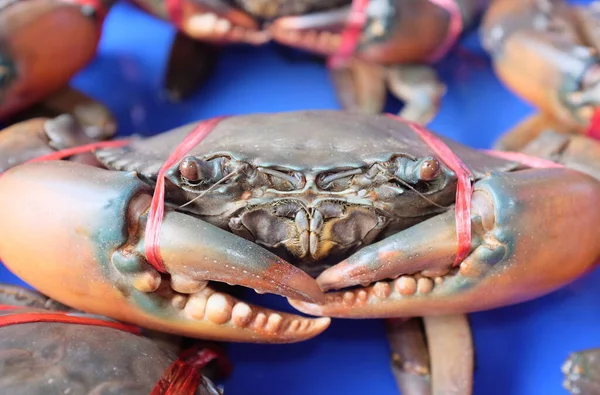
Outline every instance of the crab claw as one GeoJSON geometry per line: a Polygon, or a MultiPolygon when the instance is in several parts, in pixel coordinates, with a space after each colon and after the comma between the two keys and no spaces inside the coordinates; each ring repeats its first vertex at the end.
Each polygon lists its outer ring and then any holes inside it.
{"type": "Polygon", "coordinates": [[[166,273],[161,274],[146,262],[145,255],[145,223],[151,198],[151,190],[132,173],[110,171],[72,162],[57,161],[21,165],[3,174],[0,181],[0,256],[7,267],[22,279],[51,298],[78,309],[161,331],[216,340],[283,343],[304,340],[320,333],[329,325],[329,318],[310,319],[251,306],[213,288],[207,281],[219,281],[312,302],[321,302],[323,295],[315,281],[305,273],[256,245],[189,215],[167,209],[159,238],[160,250],[166,273]],[[36,182],[35,191],[30,190],[32,179],[36,182]]]}
{"type": "Polygon", "coordinates": [[[27,1],[4,2],[0,9],[0,64],[0,119],[4,119],[29,106],[66,85],[70,79],[94,57],[100,36],[100,22],[94,15],[90,15],[90,7],[60,0],[33,0],[27,1]]]}
{"type": "Polygon", "coordinates": [[[222,1],[194,0],[194,1],[182,1],[182,20],[180,24],[180,29],[187,35],[197,40],[225,42],[239,42],[257,45],[262,44],[270,39],[268,32],[262,30],[258,22],[248,14],[229,5],[222,1]]]}
{"type": "Polygon", "coordinates": [[[291,300],[294,307],[305,313],[347,318],[416,316],[473,312],[526,301],[546,294],[575,279],[593,268],[600,254],[600,230],[597,226],[600,216],[597,204],[600,193],[600,184],[589,176],[562,168],[553,168],[492,174],[476,183],[471,207],[472,241],[471,252],[458,266],[454,268],[457,240],[453,210],[431,218],[373,245],[363,248],[348,259],[324,272],[317,280],[324,289],[338,289],[361,284],[366,287],[329,294],[325,303],[320,305],[291,300]]]}

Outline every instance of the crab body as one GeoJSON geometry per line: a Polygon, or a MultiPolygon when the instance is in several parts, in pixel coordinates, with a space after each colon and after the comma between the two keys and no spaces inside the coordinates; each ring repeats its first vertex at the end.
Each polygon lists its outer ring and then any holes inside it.
{"type": "Polygon", "coordinates": [[[119,148],[99,150],[95,155],[108,169],[65,162],[30,163],[12,168],[0,178],[0,211],[4,220],[0,230],[0,255],[11,270],[45,294],[76,308],[165,331],[216,339],[286,342],[310,338],[326,328],[328,318],[312,320],[250,306],[214,288],[216,283],[238,285],[285,296],[300,310],[319,315],[346,317],[406,317],[470,312],[523,301],[554,290],[593,268],[598,251],[578,247],[597,244],[595,202],[600,187],[590,175],[562,168],[530,169],[516,162],[490,156],[442,138],[446,145],[471,169],[474,192],[471,210],[472,238],[469,255],[456,266],[457,244],[455,203],[457,176],[440,156],[414,132],[415,125],[382,116],[371,116],[331,111],[239,116],[221,120],[208,136],[166,172],[167,209],[158,239],[165,272],[148,264],[146,224],[156,172],[193,125],[119,148]],[[582,210],[589,214],[577,223],[591,229],[585,236],[569,235],[569,222],[582,210]],[[566,247],[548,248],[559,237],[566,247]],[[32,179],[38,180],[35,194],[27,187],[32,179]],[[32,243],[38,246],[36,254],[26,247],[32,243]],[[49,201],[54,206],[49,214],[45,208],[49,201]],[[566,188],[570,194],[555,193],[566,188]]]}

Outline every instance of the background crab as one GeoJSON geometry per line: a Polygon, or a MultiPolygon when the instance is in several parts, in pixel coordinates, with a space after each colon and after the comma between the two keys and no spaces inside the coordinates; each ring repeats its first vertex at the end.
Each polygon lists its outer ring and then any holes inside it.
{"type": "MultiPolygon", "coordinates": [[[[483,0],[429,0],[358,1],[342,0],[316,1],[277,0],[203,1],[174,0],[156,1],[139,0],[132,3],[151,14],[172,24],[178,29],[167,64],[164,82],[168,96],[178,99],[188,96],[211,75],[216,57],[215,45],[237,43],[259,45],[272,41],[330,58],[329,64],[341,103],[345,108],[377,113],[384,109],[388,90],[407,103],[401,115],[414,121],[427,122],[435,115],[445,89],[431,65],[447,55],[465,29],[471,26],[487,2],[483,0]]],[[[0,119],[6,120],[27,109],[26,115],[57,115],[61,112],[70,112],[86,124],[95,125],[94,138],[108,138],[116,131],[111,113],[87,96],[69,87],[65,87],[72,76],[92,59],[102,32],[105,16],[117,1],[69,2],[58,0],[8,0],[0,3],[0,39],[2,43],[0,55],[0,119]]]]}

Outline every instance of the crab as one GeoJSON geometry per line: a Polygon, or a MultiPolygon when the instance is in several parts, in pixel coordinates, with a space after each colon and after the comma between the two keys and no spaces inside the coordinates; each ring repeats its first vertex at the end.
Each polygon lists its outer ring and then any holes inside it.
{"type": "MultiPolygon", "coordinates": [[[[382,112],[388,88],[406,104],[400,113],[405,118],[424,123],[432,119],[446,89],[430,66],[442,58],[458,38],[463,28],[472,25],[485,6],[483,0],[432,0],[428,1],[400,0],[389,1],[339,0],[278,0],[194,1],[179,0],[161,1],[135,0],[134,4],[156,17],[172,23],[177,30],[167,64],[164,85],[169,97],[174,100],[184,99],[194,92],[209,76],[214,67],[219,45],[231,43],[258,45],[273,41],[332,58],[330,64],[341,103],[344,108],[373,113],[382,112]]],[[[91,98],[69,87],[69,80],[94,58],[101,35],[104,18],[116,1],[5,0],[0,3],[0,121],[11,122],[38,116],[53,116],[71,112],[83,126],[94,126],[91,137],[100,140],[111,138],[117,129],[111,112],[91,98]]]]}
{"type": "Polygon", "coordinates": [[[563,133],[585,134],[598,136],[600,133],[596,111],[600,102],[600,59],[597,54],[600,44],[597,26],[600,15],[600,2],[593,1],[586,4],[572,5],[562,0],[494,0],[486,12],[481,28],[482,43],[492,58],[494,68],[500,80],[513,92],[539,110],[501,138],[495,146],[500,150],[519,151],[542,132],[548,129],[563,133]]]}
{"type": "Polygon", "coordinates": [[[3,392],[17,395],[45,394],[52,391],[77,394],[114,392],[140,395],[155,394],[223,395],[221,391],[207,377],[198,377],[198,386],[173,392],[174,387],[167,390],[169,382],[161,387],[157,387],[165,372],[176,360],[173,345],[162,344],[147,337],[114,327],[88,324],[84,323],[88,315],[77,312],[37,292],[20,287],[1,284],[0,289],[0,300],[3,308],[0,314],[2,339],[0,343],[0,355],[2,378],[0,386],[3,392]]]}
{"type": "Polygon", "coordinates": [[[88,132],[91,139],[104,140],[113,137],[116,132],[116,124],[110,111],[96,102],[93,98],[68,86],[68,81],[94,57],[101,31],[90,14],[92,8],[57,0],[1,0],[0,5],[0,123],[11,123],[37,116],[53,116],[69,113],[76,117],[80,124],[89,127],[88,132]],[[69,60],[60,62],[56,59],[69,60]]]}
{"type": "MultiPolygon", "coordinates": [[[[15,275],[55,300],[81,310],[165,332],[214,340],[277,343],[302,341],[325,331],[332,317],[392,319],[390,332],[396,340],[415,331],[406,319],[422,316],[430,327],[461,327],[454,318],[463,314],[526,301],[551,292],[592,270],[598,257],[597,202],[600,186],[595,174],[593,151],[584,149],[587,137],[547,133],[540,136],[551,140],[531,143],[526,153],[560,162],[542,161],[542,168],[519,157],[503,158],[463,146],[400,118],[336,111],[307,111],[219,118],[185,126],[148,139],[136,139],[121,147],[96,150],[95,157],[105,168],[60,160],[20,164],[0,176],[0,258],[15,275]],[[282,295],[299,311],[322,318],[310,318],[251,305],[233,296],[227,284],[282,295]],[[164,186],[166,201],[164,216],[149,208],[164,186]],[[469,215],[456,191],[473,184],[469,215]],[[190,150],[175,160],[169,156],[184,140],[190,150]],[[157,217],[164,221],[158,232],[149,230],[157,217]],[[575,224],[587,232],[569,232],[575,224]]],[[[443,374],[431,372],[462,383],[462,394],[470,391],[470,379],[463,372],[457,381],[456,370],[461,367],[472,368],[472,362],[458,365],[450,359],[443,374]]],[[[444,366],[443,358],[453,354],[431,350],[433,368],[444,366]]],[[[397,360],[415,358],[415,353],[396,344],[397,360]]],[[[411,375],[410,365],[398,360],[399,375],[411,375]]],[[[464,324],[456,336],[468,349],[464,324]]],[[[416,356],[417,365],[429,362],[416,356]]]]}

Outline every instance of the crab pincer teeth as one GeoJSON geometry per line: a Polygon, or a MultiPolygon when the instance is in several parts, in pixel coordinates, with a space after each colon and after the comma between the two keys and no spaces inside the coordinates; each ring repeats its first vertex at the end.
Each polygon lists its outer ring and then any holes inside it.
{"type": "Polygon", "coordinates": [[[448,273],[453,265],[457,249],[457,242],[454,209],[413,226],[382,241],[368,246],[360,250],[344,261],[326,270],[317,278],[317,282],[323,291],[359,285],[365,286],[377,281],[387,279],[398,279],[405,275],[421,274],[426,277],[431,278],[439,277],[448,273]]]}
{"type": "Polygon", "coordinates": [[[176,308],[180,310],[181,316],[193,322],[200,322],[204,321],[218,326],[213,330],[225,332],[229,329],[240,332],[249,339],[257,339],[261,337],[261,341],[281,343],[282,342],[299,341],[313,337],[319,334],[328,327],[330,322],[330,318],[309,318],[276,311],[246,303],[224,293],[215,291],[209,286],[200,291],[189,295],[181,295],[175,294],[171,300],[176,308]]]}
{"type": "Polygon", "coordinates": [[[278,18],[269,26],[269,30],[274,40],[284,44],[323,54],[331,54],[338,50],[341,43],[341,34],[349,14],[349,8],[345,8],[336,10],[311,14],[302,16],[290,16],[278,18]]]}
{"type": "Polygon", "coordinates": [[[304,272],[256,244],[186,214],[170,211],[165,216],[161,230],[160,243],[160,250],[167,272],[171,274],[174,287],[183,291],[188,287],[194,291],[206,284],[206,281],[215,281],[247,287],[262,293],[270,293],[314,303],[322,302],[325,296],[314,279],[304,272]]]}

